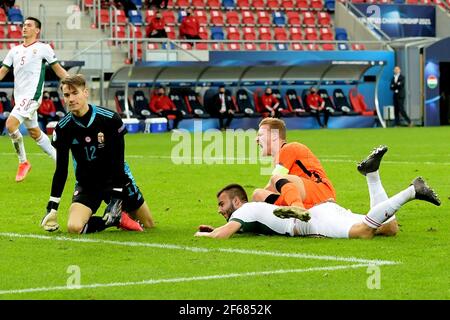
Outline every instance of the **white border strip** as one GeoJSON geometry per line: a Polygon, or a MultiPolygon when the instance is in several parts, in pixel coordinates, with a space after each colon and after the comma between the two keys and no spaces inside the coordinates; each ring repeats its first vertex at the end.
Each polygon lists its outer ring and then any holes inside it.
{"type": "Polygon", "coordinates": [[[392,265],[399,264],[399,262],[384,260],[371,260],[352,257],[327,256],[299,253],[289,253],[253,250],[242,249],[220,248],[207,248],[183,246],[178,245],[138,242],[124,242],[111,240],[95,239],[83,237],[84,238],[72,238],[60,236],[49,236],[34,234],[4,233],[0,233],[0,237],[8,237],[34,239],[59,241],[63,241],[85,243],[100,243],[113,245],[137,247],[147,247],[164,249],[181,250],[195,252],[201,252],[205,253],[212,252],[237,253],[239,254],[254,255],[279,257],[303,259],[309,259],[333,261],[360,263],[376,265],[392,265]]]}
{"type": "Polygon", "coordinates": [[[127,286],[150,285],[165,283],[177,283],[199,281],[223,279],[260,276],[292,273],[296,273],[320,271],[330,271],[352,269],[371,266],[367,264],[354,264],[352,265],[342,265],[327,267],[316,267],[300,269],[282,269],[270,271],[249,272],[228,274],[191,277],[172,278],[164,279],[152,279],[140,281],[129,282],[98,283],[94,284],[73,286],[58,286],[50,287],[30,288],[10,290],[0,290],[0,295],[43,292],[84,289],[90,289],[106,287],[123,287],[127,286]]]}

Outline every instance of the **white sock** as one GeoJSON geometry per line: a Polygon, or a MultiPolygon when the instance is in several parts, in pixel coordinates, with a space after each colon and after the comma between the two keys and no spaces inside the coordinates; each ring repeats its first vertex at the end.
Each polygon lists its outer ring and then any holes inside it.
{"type": "Polygon", "coordinates": [[[41,135],[40,136],[36,141],[40,148],[46,153],[55,161],[56,161],[56,151],[54,147],[51,144],[50,140],[46,134],[41,131],[41,135]]]}
{"type": "Polygon", "coordinates": [[[18,128],[15,132],[11,133],[9,133],[9,135],[12,141],[14,147],[18,156],[20,164],[21,163],[28,161],[27,160],[25,149],[23,141],[23,137],[19,129],[18,128]]]}
{"type": "Polygon", "coordinates": [[[387,200],[388,198],[383,186],[382,185],[379,173],[379,169],[377,171],[369,173],[366,174],[366,178],[368,186],[370,198],[370,208],[371,208],[380,203],[387,200]]]}
{"type": "Polygon", "coordinates": [[[381,224],[390,218],[398,210],[399,210],[402,205],[415,198],[415,191],[414,186],[411,186],[390,198],[374,206],[369,212],[366,216],[363,222],[370,227],[375,229],[381,226],[381,224]]]}

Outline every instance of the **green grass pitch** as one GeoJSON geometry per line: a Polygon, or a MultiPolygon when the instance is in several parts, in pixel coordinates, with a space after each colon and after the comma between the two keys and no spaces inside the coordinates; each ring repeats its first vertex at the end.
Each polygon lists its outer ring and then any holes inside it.
{"type": "MultiPolygon", "coordinates": [[[[288,140],[305,143],[318,156],[335,186],[339,203],[355,212],[366,213],[370,205],[365,179],[356,171],[356,163],[361,160],[378,144],[390,146],[381,166],[381,178],[388,194],[392,195],[406,187],[417,176],[422,175],[441,197],[442,205],[438,207],[419,201],[409,202],[397,214],[401,232],[395,237],[377,237],[372,240],[297,238],[277,236],[237,235],[227,241],[192,237],[199,224],[223,225],[224,220],[217,212],[215,194],[223,185],[236,182],[244,185],[249,193],[267,183],[269,176],[261,174],[262,163],[226,164],[173,164],[171,152],[179,142],[171,140],[171,134],[127,134],[126,139],[126,156],[136,180],[152,211],[156,224],[155,228],[142,233],[127,232],[112,228],[100,233],[82,236],[68,235],[66,224],[74,181],[71,168],[59,211],[60,231],[53,233],[44,232],[39,226],[49,195],[54,164],[29,137],[25,137],[25,146],[33,168],[26,180],[20,184],[14,181],[18,160],[7,136],[0,137],[1,164],[0,169],[0,299],[212,299],[284,299],[289,300],[318,299],[450,299],[448,271],[450,244],[450,127],[432,128],[406,128],[288,131],[288,140]]],[[[97,214],[103,214],[104,204],[97,214]]],[[[203,142],[207,149],[210,141],[203,142]]]]}

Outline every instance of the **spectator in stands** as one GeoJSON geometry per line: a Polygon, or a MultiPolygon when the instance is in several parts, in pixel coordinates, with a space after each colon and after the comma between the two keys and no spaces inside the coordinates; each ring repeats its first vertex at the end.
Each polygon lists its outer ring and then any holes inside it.
{"type": "MultiPolygon", "coordinates": [[[[184,17],[182,21],[179,30],[181,40],[182,39],[197,40],[201,40],[201,38],[199,34],[200,26],[200,25],[196,17],[193,16],[193,12],[192,8],[188,8],[186,12],[186,16],[184,17]]],[[[193,43],[191,43],[191,46],[193,46],[193,43]]]]}
{"type": "Polygon", "coordinates": [[[399,66],[394,67],[394,75],[391,81],[390,89],[393,91],[394,113],[395,113],[395,124],[396,126],[400,125],[400,115],[408,122],[408,126],[411,127],[412,123],[410,119],[406,113],[404,108],[405,92],[404,84],[405,78],[401,73],[401,70],[399,66]]]}
{"type": "Polygon", "coordinates": [[[230,94],[226,92],[225,86],[221,85],[217,94],[213,98],[214,115],[218,117],[220,129],[223,130],[229,128],[234,116],[234,110],[235,110],[232,98],[230,94]],[[225,118],[227,119],[225,125],[224,122],[225,118]]]}
{"type": "Polygon", "coordinates": [[[137,10],[137,8],[135,4],[134,4],[132,0],[115,0],[116,6],[121,7],[122,7],[125,12],[127,19],[129,16],[128,12],[132,10],[137,10]]]}
{"type": "Polygon", "coordinates": [[[272,90],[269,86],[265,89],[265,93],[262,97],[261,100],[264,107],[270,113],[270,117],[278,118],[280,117],[282,108],[278,108],[280,104],[279,100],[273,95],[272,90]]]}
{"type": "Polygon", "coordinates": [[[310,90],[309,94],[307,96],[307,104],[311,111],[311,113],[315,115],[318,123],[320,127],[325,128],[327,127],[328,120],[329,116],[329,112],[325,107],[325,102],[321,96],[317,93],[317,88],[315,87],[311,87],[310,90]],[[320,115],[323,111],[324,115],[324,124],[322,124],[321,120],[320,115]]]}
{"type": "Polygon", "coordinates": [[[150,9],[151,7],[167,9],[168,4],[168,0],[147,0],[147,5],[150,9]],[[164,4],[161,8],[161,6],[164,2],[164,4]]]}
{"type": "Polygon", "coordinates": [[[148,38],[167,38],[167,34],[165,30],[165,21],[160,11],[158,10],[155,15],[151,20],[149,25],[147,26],[146,30],[146,34],[148,38]]]}
{"type": "Polygon", "coordinates": [[[48,91],[44,91],[43,94],[43,99],[40,106],[38,110],[38,120],[41,124],[44,131],[49,122],[58,120],[58,117],[56,115],[56,108],[53,102],[50,98],[50,95],[48,91]]]}
{"type": "Polygon", "coordinates": [[[7,13],[10,8],[15,6],[15,0],[1,0],[0,3],[0,7],[4,9],[5,13],[7,13]]]}
{"type": "Polygon", "coordinates": [[[157,90],[157,94],[153,96],[150,102],[150,110],[154,113],[162,117],[168,118],[169,114],[175,116],[175,117],[172,129],[178,129],[178,124],[181,120],[183,116],[180,110],[176,109],[176,107],[172,100],[165,94],[165,88],[160,86],[157,90]]]}

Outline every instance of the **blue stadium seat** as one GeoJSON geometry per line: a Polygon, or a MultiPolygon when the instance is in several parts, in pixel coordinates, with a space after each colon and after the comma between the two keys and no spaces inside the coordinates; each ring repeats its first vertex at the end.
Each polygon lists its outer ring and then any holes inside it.
{"type": "Polygon", "coordinates": [[[284,13],[279,11],[275,11],[272,13],[273,23],[274,24],[278,26],[284,26],[286,23],[286,17],[284,13]]]}
{"type": "Polygon", "coordinates": [[[276,45],[276,49],[279,51],[289,50],[288,49],[288,44],[282,43],[277,43],[276,45]]]}
{"type": "Polygon", "coordinates": [[[132,1],[136,6],[139,11],[142,7],[142,0],[132,0],[132,1]]]}
{"type": "Polygon", "coordinates": [[[216,40],[224,40],[224,33],[222,28],[220,27],[212,27],[211,30],[211,39],[216,40]]]}
{"type": "Polygon", "coordinates": [[[344,41],[348,41],[348,37],[347,32],[345,28],[335,28],[335,39],[338,40],[344,41]]]}
{"type": "Polygon", "coordinates": [[[16,24],[22,24],[23,22],[23,16],[21,10],[18,8],[13,7],[8,10],[8,19],[11,23],[16,24]]]}
{"type": "Polygon", "coordinates": [[[236,4],[235,6],[235,1],[233,0],[222,0],[222,7],[224,7],[226,9],[231,9],[235,8],[236,4]]]}
{"type": "Polygon", "coordinates": [[[128,14],[129,22],[134,25],[142,25],[143,23],[143,21],[142,16],[140,11],[136,10],[131,10],[127,12],[129,13],[128,14]]]}
{"type": "Polygon", "coordinates": [[[349,50],[349,48],[348,44],[344,43],[338,43],[338,50],[343,51],[349,50]]]}
{"type": "Polygon", "coordinates": [[[329,12],[334,12],[335,10],[335,0],[325,0],[324,5],[325,10],[329,12]]]}
{"type": "Polygon", "coordinates": [[[178,13],[178,23],[181,23],[183,19],[187,14],[186,10],[179,10],[178,13]]]}

